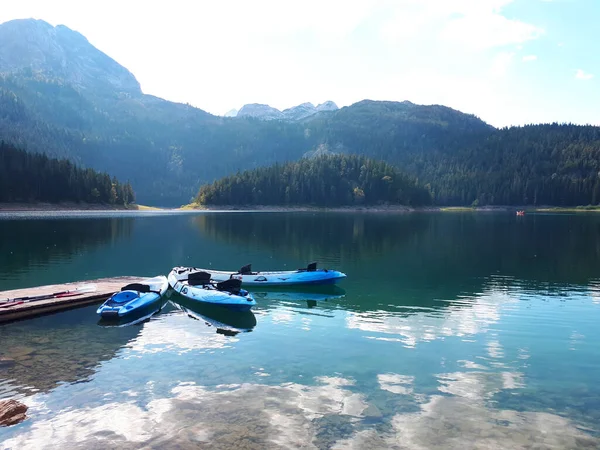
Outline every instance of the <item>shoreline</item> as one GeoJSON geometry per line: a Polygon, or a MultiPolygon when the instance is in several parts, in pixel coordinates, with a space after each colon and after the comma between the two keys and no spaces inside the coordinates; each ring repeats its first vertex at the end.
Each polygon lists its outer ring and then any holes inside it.
{"type": "Polygon", "coordinates": [[[366,211],[383,211],[406,212],[412,212],[416,209],[404,206],[397,206],[391,207],[387,206],[375,207],[334,207],[330,208],[324,207],[302,206],[281,206],[259,205],[245,205],[241,206],[223,205],[197,206],[186,205],[179,209],[185,210],[214,212],[219,211],[230,212],[237,211],[241,212],[248,211],[277,212],[330,212],[347,211],[351,212],[366,211]]]}
{"type": "Polygon", "coordinates": [[[600,207],[563,207],[543,206],[537,207],[515,206],[493,206],[473,207],[453,206],[447,207],[441,206],[419,207],[413,207],[401,205],[379,205],[357,206],[324,207],[308,206],[279,206],[257,205],[199,205],[189,204],[181,207],[180,210],[215,212],[246,212],[250,211],[271,212],[373,212],[408,213],[431,212],[515,212],[519,210],[523,210],[527,213],[538,212],[600,212],[600,207]]]}
{"type": "Polygon", "coordinates": [[[443,206],[413,207],[401,205],[379,205],[357,206],[324,207],[308,206],[279,206],[257,205],[202,205],[188,204],[178,209],[192,211],[221,212],[247,212],[251,211],[270,212],[353,212],[394,213],[447,212],[508,212],[525,211],[525,213],[530,213],[555,212],[560,213],[575,212],[579,213],[592,212],[600,212],[600,207],[586,206],[565,207],[547,206],[539,206],[535,207],[527,206],[487,206],[477,207],[455,206],[443,206]]]}
{"type": "Polygon", "coordinates": [[[126,206],[116,205],[90,204],[65,202],[56,204],[48,203],[0,203],[0,212],[65,212],[88,211],[102,212],[123,211],[149,212],[156,211],[211,212],[354,212],[381,213],[466,212],[510,212],[520,210],[530,213],[579,213],[600,212],[600,207],[590,206],[563,207],[549,206],[530,207],[524,206],[494,206],[472,207],[450,206],[412,207],[401,205],[380,205],[325,207],[307,206],[280,206],[258,205],[200,205],[192,204],[184,205],[178,208],[156,207],[132,204],[126,206]]]}
{"type": "Polygon", "coordinates": [[[64,203],[0,203],[0,212],[18,212],[29,211],[33,212],[52,211],[58,212],[67,211],[158,211],[163,209],[135,204],[131,204],[126,206],[122,205],[89,204],[85,203],[62,202],[64,203]]]}

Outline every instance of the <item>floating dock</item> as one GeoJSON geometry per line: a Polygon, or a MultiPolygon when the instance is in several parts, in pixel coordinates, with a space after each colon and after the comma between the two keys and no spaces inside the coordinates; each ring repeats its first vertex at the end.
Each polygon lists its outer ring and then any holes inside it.
{"type": "Polygon", "coordinates": [[[0,291],[0,324],[34,317],[101,302],[127,284],[141,281],[145,277],[123,276],[125,277],[107,278],[70,283],[4,291],[0,291]],[[86,292],[72,296],[26,301],[22,303],[16,302],[11,306],[3,300],[8,299],[49,295],[57,292],[72,291],[83,285],[94,284],[97,288],[92,292],[86,292]]]}

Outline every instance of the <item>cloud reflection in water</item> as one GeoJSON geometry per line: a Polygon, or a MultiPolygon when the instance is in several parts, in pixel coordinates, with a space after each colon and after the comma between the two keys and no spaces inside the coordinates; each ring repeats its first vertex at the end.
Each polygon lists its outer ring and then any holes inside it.
{"type": "MultiPolygon", "coordinates": [[[[269,448],[353,448],[357,449],[394,448],[400,449],[425,448],[490,448],[506,448],[527,449],[537,442],[545,448],[558,449],[600,445],[599,441],[580,430],[567,419],[548,413],[520,412],[488,408],[482,400],[498,389],[509,388],[502,377],[486,374],[470,374],[466,379],[458,374],[441,375],[442,383],[457,396],[430,396],[415,413],[393,414],[387,419],[389,426],[381,427],[371,425],[366,421],[369,405],[364,396],[352,391],[354,381],[340,377],[319,377],[315,379],[316,385],[285,384],[277,386],[258,384],[225,385],[210,389],[190,383],[182,383],[172,389],[170,398],[157,398],[141,406],[130,402],[115,402],[92,408],[66,410],[47,420],[39,420],[26,432],[4,442],[4,448],[24,449],[62,448],[66,445],[72,448],[156,448],[202,446],[219,449],[232,448],[264,449],[269,448]],[[477,393],[476,397],[462,396],[465,383],[477,393]]],[[[408,386],[412,380],[408,377],[383,373],[379,378],[383,390],[393,386],[408,386]]],[[[410,393],[408,389],[397,394],[410,393]]]]}
{"type": "Polygon", "coordinates": [[[378,335],[366,337],[372,339],[402,342],[406,347],[413,348],[420,342],[426,342],[450,336],[464,337],[484,332],[488,330],[490,326],[500,320],[501,309],[506,305],[515,303],[517,300],[504,293],[490,293],[473,298],[470,302],[454,302],[443,310],[443,314],[433,310],[415,309],[412,314],[396,314],[385,311],[374,311],[366,313],[356,312],[350,312],[346,320],[346,326],[351,329],[358,329],[362,331],[397,336],[394,338],[378,335]]]}

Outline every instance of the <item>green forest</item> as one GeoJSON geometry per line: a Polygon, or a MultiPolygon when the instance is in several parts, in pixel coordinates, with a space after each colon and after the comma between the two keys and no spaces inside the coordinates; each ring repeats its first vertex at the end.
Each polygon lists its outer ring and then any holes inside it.
{"type": "Polygon", "coordinates": [[[210,205],[304,205],[327,206],[393,204],[416,206],[430,205],[431,197],[428,188],[418,185],[416,180],[404,174],[385,162],[372,160],[363,156],[349,155],[325,155],[314,158],[305,158],[297,162],[282,164],[237,173],[201,187],[196,200],[199,204],[210,205]]]}
{"type": "Polygon", "coordinates": [[[441,106],[422,106],[406,103],[364,101],[343,109],[324,121],[328,142],[335,142],[342,151],[384,160],[400,168],[423,183],[431,185],[434,205],[552,205],[561,206],[598,204],[600,200],[600,127],[565,124],[549,124],[495,129],[474,117],[441,106]]]}
{"type": "Polygon", "coordinates": [[[410,103],[364,101],[334,112],[322,113],[299,122],[265,121],[249,118],[222,118],[209,115],[198,109],[149,97],[114,99],[87,95],[52,80],[0,77],[0,134],[8,141],[21,148],[71,160],[78,165],[110,173],[121,179],[128,179],[138,194],[138,200],[158,206],[176,206],[190,202],[202,185],[236,172],[299,160],[306,154],[321,147],[335,153],[359,155],[387,162],[431,188],[432,200],[435,205],[549,205],[564,206],[596,204],[600,203],[600,127],[563,124],[536,125],[496,129],[477,118],[442,106],[421,106],[410,103]]]}
{"type": "Polygon", "coordinates": [[[363,101],[335,112],[323,113],[298,122],[266,121],[249,118],[222,118],[209,115],[198,109],[144,96],[138,99],[109,99],[86,95],[56,81],[10,77],[0,78],[0,135],[18,147],[70,160],[80,166],[90,167],[130,181],[138,194],[138,199],[153,205],[176,206],[189,202],[202,185],[237,172],[296,160],[321,147],[335,153],[360,155],[387,162],[431,187],[432,200],[435,205],[551,205],[562,206],[599,204],[600,198],[600,127],[554,124],[495,129],[474,116],[440,106],[421,106],[410,103],[363,101]]]}
{"type": "Polygon", "coordinates": [[[135,195],[129,182],[124,184],[104,173],[100,173],[90,169],[83,169],[64,159],[53,159],[41,154],[30,154],[0,140],[0,202],[47,202],[54,203],[67,201],[117,205],[126,205],[135,201],[135,195]]]}

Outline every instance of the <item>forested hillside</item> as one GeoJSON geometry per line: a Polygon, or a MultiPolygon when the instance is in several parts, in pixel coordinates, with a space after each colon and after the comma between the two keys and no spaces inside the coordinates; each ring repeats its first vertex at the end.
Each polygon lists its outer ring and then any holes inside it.
{"type": "Polygon", "coordinates": [[[92,95],[40,73],[29,76],[25,74],[0,76],[0,133],[6,140],[30,151],[43,152],[56,157],[66,157],[77,163],[113,174],[120,178],[130,179],[142,202],[161,205],[176,205],[187,202],[195,195],[200,184],[236,170],[297,158],[317,143],[316,137],[305,136],[302,125],[278,122],[264,122],[257,119],[236,119],[216,117],[187,105],[173,103],[150,96],[131,97],[126,95],[111,97],[92,95]]]}
{"type": "Polygon", "coordinates": [[[424,183],[431,185],[435,204],[443,205],[518,205],[586,205],[600,203],[600,127],[563,124],[534,125],[501,129],[494,129],[473,117],[439,106],[426,107],[407,103],[379,102],[363,101],[344,109],[322,121],[328,141],[344,151],[381,159],[398,166],[424,183]]]}
{"type": "Polygon", "coordinates": [[[235,174],[201,187],[197,197],[197,203],[208,205],[309,205],[324,206],[395,204],[421,206],[431,204],[429,190],[417,184],[415,180],[386,163],[369,159],[363,156],[345,155],[335,155],[312,158],[305,158],[297,162],[275,165],[235,174]]]}
{"type": "Polygon", "coordinates": [[[90,167],[131,181],[140,202],[154,205],[173,206],[189,202],[201,185],[237,172],[297,160],[309,152],[328,150],[335,153],[355,154],[386,161],[431,187],[434,203],[441,205],[466,205],[547,204],[562,205],[597,204],[600,200],[598,179],[600,155],[599,128],[570,125],[536,125],[497,130],[476,117],[442,106],[423,106],[410,103],[363,101],[336,111],[324,111],[296,121],[264,120],[246,117],[216,117],[192,106],[170,102],[142,93],[134,76],[126,69],[91,45],[83,36],[65,27],[54,27],[42,21],[24,20],[0,24],[0,137],[20,148],[70,160],[79,166],[90,167]]]}
{"type": "Polygon", "coordinates": [[[126,205],[135,201],[135,196],[132,188],[129,183],[124,184],[104,173],[99,173],[91,169],[80,169],[67,160],[52,159],[40,154],[30,154],[0,140],[0,202],[46,202],[55,203],[65,201],[95,203],[117,205],[126,205]]]}
{"type": "Polygon", "coordinates": [[[554,205],[561,206],[598,204],[600,200],[600,127],[550,124],[510,128],[500,130],[484,139],[462,149],[453,157],[433,163],[429,172],[423,174],[423,180],[435,179],[436,203],[469,205],[472,201],[480,205],[554,205]]]}

